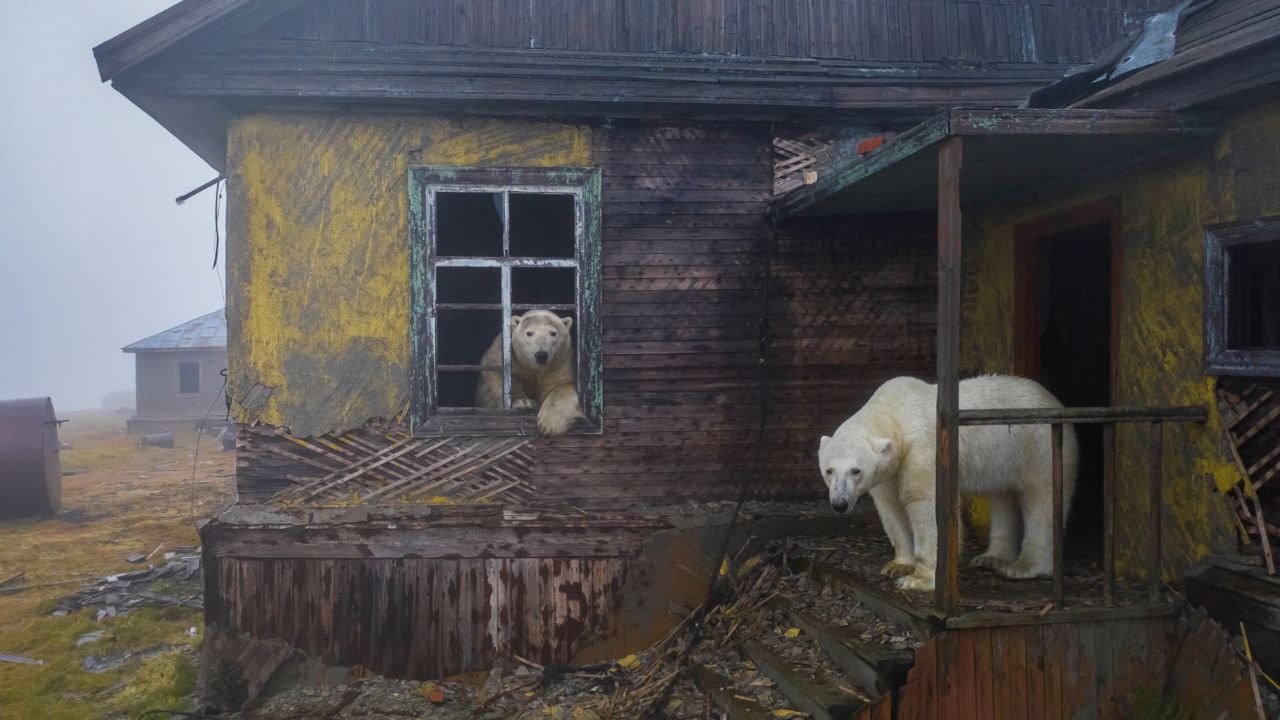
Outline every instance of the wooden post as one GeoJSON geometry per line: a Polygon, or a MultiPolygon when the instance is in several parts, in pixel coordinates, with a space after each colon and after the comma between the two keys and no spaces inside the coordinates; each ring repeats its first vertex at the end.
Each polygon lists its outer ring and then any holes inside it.
{"type": "Polygon", "coordinates": [[[1063,423],[1054,423],[1051,427],[1053,518],[1053,571],[1054,603],[1055,609],[1064,610],[1063,543],[1063,423]]]}
{"type": "Polygon", "coordinates": [[[1162,493],[1163,435],[1163,423],[1157,421],[1150,423],[1150,486],[1149,490],[1150,514],[1150,553],[1148,568],[1149,601],[1153,604],[1158,604],[1160,599],[1161,569],[1162,493]]]}
{"type": "Polygon", "coordinates": [[[959,551],[958,527],[960,506],[959,479],[959,434],[958,365],[961,289],[961,226],[960,175],[962,163],[962,139],[956,135],[941,140],[938,157],[938,284],[936,368],[937,378],[936,493],[937,546],[935,593],[935,607],[943,617],[953,614],[958,605],[958,587],[957,570],[959,551]]]}
{"type": "Polygon", "coordinates": [[[1103,481],[1103,548],[1104,552],[1103,577],[1104,605],[1111,608],[1114,604],[1115,566],[1114,541],[1115,460],[1115,434],[1116,426],[1112,424],[1105,424],[1102,429],[1103,435],[1104,464],[1103,481]]]}

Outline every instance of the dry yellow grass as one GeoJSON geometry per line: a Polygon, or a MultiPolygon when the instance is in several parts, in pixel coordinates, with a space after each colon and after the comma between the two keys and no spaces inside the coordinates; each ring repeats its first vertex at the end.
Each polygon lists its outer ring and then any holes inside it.
{"type": "MultiPolygon", "coordinates": [[[[51,517],[0,522],[0,580],[25,571],[25,584],[35,586],[19,594],[0,596],[0,652],[45,660],[45,666],[0,664],[0,720],[46,720],[131,717],[150,707],[181,707],[194,682],[194,640],[186,631],[202,625],[199,611],[183,608],[146,609],[96,623],[90,610],[62,618],[49,615],[56,599],[78,590],[84,583],[52,584],[140,569],[123,558],[132,553],[148,554],[162,543],[168,548],[199,545],[195,520],[212,515],[234,496],[234,453],[221,453],[210,435],[203,436],[192,482],[196,432],[177,433],[175,449],[139,448],[136,436],[124,434],[124,417],[93,412],[65,414],[72,421],[62,426],[61,439],[73,445],[60,455],[64,476],[62,511],[51,517]],[[145,658],[99,675],[83,669],[83,657],[108,655],[123,651],[144,654],[145,658]],[[92,630],[106,630],[103,640],[77,648],[75,639],[92,630]]],[[[151,562],[163,562],[161,550],[151,562]]]]}

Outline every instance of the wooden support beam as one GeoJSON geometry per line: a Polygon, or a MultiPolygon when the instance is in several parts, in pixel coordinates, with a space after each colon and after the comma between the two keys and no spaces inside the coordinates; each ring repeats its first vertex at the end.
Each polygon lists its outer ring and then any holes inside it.
{"type": "Polygon", "coordinates": [[[1063,423],[1054,423],[1051,427],[1052,460],[1053,532],[1053,570],[1054,608],[1064,609],[1063,547],[1064,543],[1063,532],[1064,517],[1063,496],[1063,423]]]}
{"type": "Polygon", "coordinates": [[[959,429],[958,368],[961,289],[961,229],[960,180],[963,152],[963,139],[953,135],[941,141],[938,153],[938,284],[936,363],[937,383],[936,492],[937,543],[936,558],[935,605],[939,613],[945,616],[952,615],[958,606],[959,508],[959,429]]]}
{"type": "Polygon", "coordinates": [[[1150,486],[1149,490],[1150,514],[1150,556],[1148,560],[1148,580],[1149,600],[1153,605],[1159,603],[1162,570],[1161,557],[1161,540],[1163,508],[1162,504],[1163,458],[1163,422],[1153,421],[1150,427],[1150,486]]]}
{"type": "Polygon", "coordinates": [[[1103,474],[1103,512],[1104,516],[1103,529],[1103,549],[1104,553],[1103,574],[1104,607],[1114,607],[1115,573],[1115,494],[1116,490],[1115,481],[1116,454],[1115,433],[1115,425],[1108,424],[1103,426],[1104,469],[1103,474]]]}

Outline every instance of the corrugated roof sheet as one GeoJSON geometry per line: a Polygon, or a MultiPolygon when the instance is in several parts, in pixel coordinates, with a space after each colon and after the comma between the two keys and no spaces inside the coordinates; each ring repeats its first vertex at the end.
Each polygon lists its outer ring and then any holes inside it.
{"type": "Polygon", "coordinates": [[[225,316],[225,308],[222,308],[124,347],[123,352],[138,352],[158,350],[211,349],[225,348],[227,343],[227,326],[225,316]]]}

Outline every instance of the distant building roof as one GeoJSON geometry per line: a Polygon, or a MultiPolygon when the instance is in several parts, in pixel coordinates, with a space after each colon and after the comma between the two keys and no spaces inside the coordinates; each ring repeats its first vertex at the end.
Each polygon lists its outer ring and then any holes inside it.
{"type": "Polygon", "coordinates": [[[194,349],[218,349],[225,348],[227,343],[227,326],[225,316],[225,307],[123,347],[123,352],[137,352],[194,349]]]}

